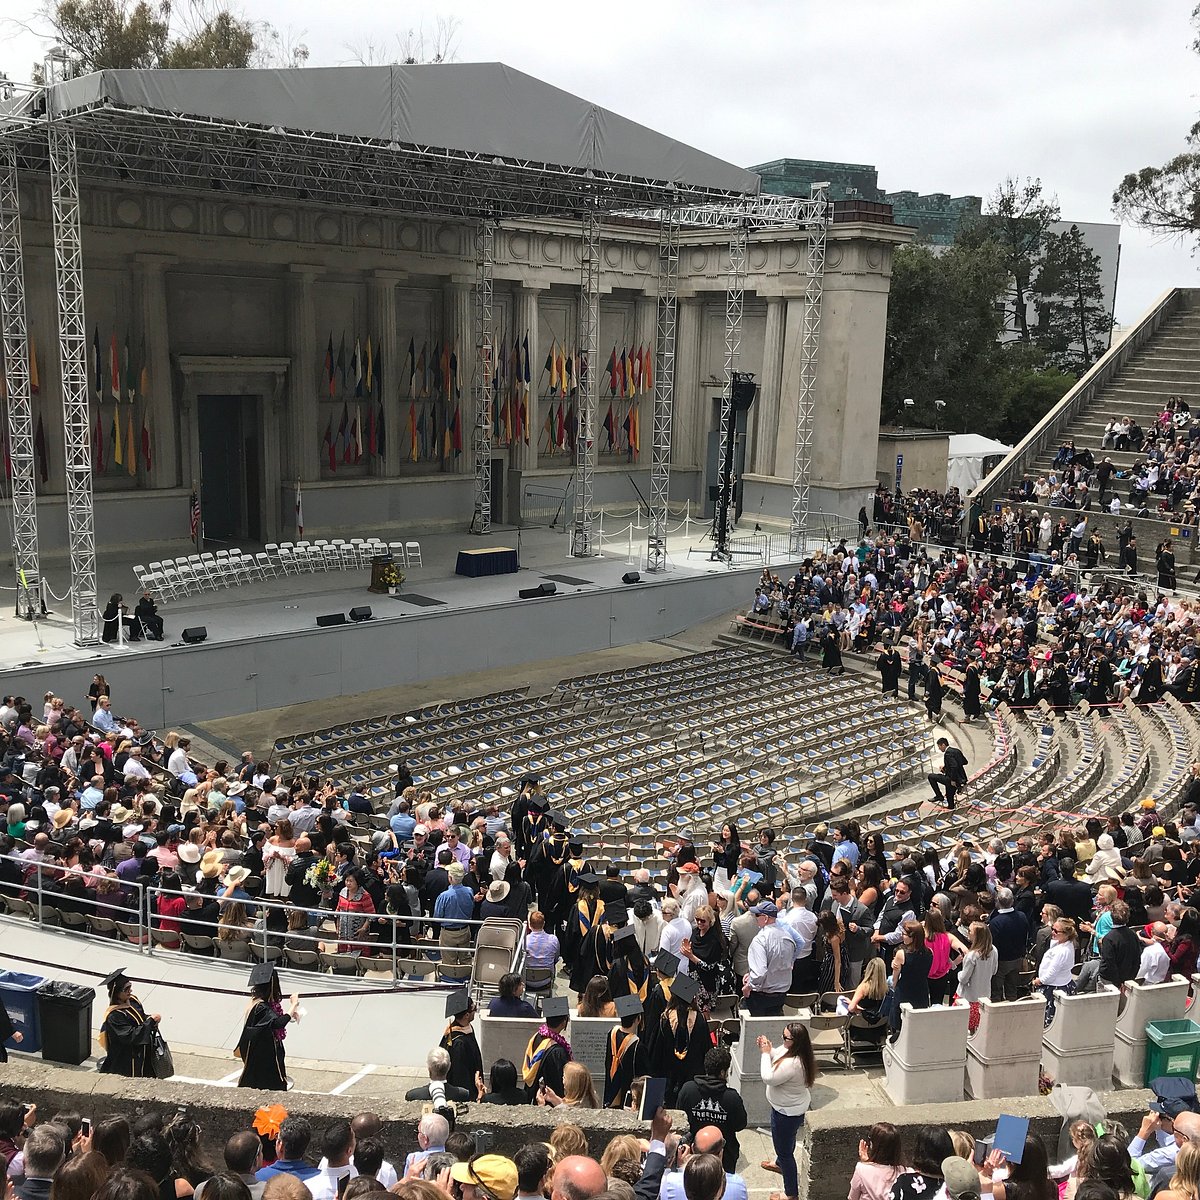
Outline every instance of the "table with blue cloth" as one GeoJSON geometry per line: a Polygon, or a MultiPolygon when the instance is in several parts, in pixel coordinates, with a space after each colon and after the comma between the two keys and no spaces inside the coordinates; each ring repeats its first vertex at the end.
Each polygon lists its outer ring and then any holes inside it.
{"type": "Polygon", "coordinates": [[[479,577],[518,572],[517,550],[505,546],[459,551],[457,558],[456,574],[469,577],[479,577]]]}

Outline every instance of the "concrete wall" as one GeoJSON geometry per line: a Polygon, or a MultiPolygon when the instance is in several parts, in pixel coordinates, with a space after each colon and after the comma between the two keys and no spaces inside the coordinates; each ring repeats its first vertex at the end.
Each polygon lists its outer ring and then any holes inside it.
{"type": "Polygon", "coordinates": [[[902,454],[901,487],[905,493],[917,488],[945,491],[949,446],[949,434],[928,430],[905,430],[883,429],[879,432],[877,466],[877,479],[892,491],[896,486],[897,456],[902,454]]]}
{"type": "MultiPolygon", "coordinates": [[[[106,659],[108,677],[123,706],[136,713],[145,725],[158,728],[277,707],[293,698],[308,700],[340,696],[467,672],[507,666],[670,636],[743,604],[759,571],[755,569],[651,582],[609,591],[582,591],[514,604],[496,604],[438,614],[422,611],[396,618],[282,635],[149,651],[117,661],[106,659]]],[[[84,695],[96,663],[87,661],[76,665],[39,665],[6,673],[8,689],[33,696],[48,689],[67,696],[84,695]]],[[[209,622],[210,638],[220,637],[218,617],[209,622]]]]}

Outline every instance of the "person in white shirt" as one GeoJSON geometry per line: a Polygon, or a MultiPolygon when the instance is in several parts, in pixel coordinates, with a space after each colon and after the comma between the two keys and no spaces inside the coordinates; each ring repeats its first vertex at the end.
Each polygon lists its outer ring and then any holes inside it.
{"type": "Polygon", "coordinates": [[[1053,922],[1049,944],[1041,960],[1037,977],[1033,980],[1032,987],[1041,991],[1046,1000],[1045,1026],[1050,1026],[1055,1010],[1055,989],[1074,991],[1075,983],[1072,971],[1078,951],[1078,935],[1074,921],[1070,918],[1060,917],[1053,922]]]}
{"type": "Polygon", "coordinates": [[[663,925],[658,950],[664,950],[680,959],[679,971],[684,974],[688,973],[689,963],[680,953],[681,942],[691,937],[691,924],[680,915],[680,903],[673,897],[669,897],[663,901],[662,908],[663,925]]]}
{"type": "Polygon", "coordinates": [[[352,1171],[351,1160],[355,1147],[355,1137],[349,1123],[345,1121],[336,1121],[326,1129],[322,1139],[324,1155],[319,1166],[319,1175],[312,1180],[306,1182],[315,1196],[316,1190],[312,1185],[319,1182],[327,1186],[334,1196],[338,1195],[340,1181],[351,1177],[352,1171]]]}
{"type": "Polygon", "coordinates": [[[1154,922],[1150,937],[1138,935],[1144,946],[1137,976],[1139,982],[1147,984],[1165,983],[1171,972],[1170,960],[1163,944],[1167,939],[1168,928],[1164,922],[1154,922]]]}
{"type": "Polygon", "coordinates": [[[511,850],[511,841],[506,835],[500,834],[495,841],[494,850],[489,863],[489,872],[494,882],[500,882],[504,881],[507,868],[513,860],[511,850]]]}
{"type": "Polygon", "coordinates": [[[759,930],[750,945],[748,953],[748,969],[742,986],[750,1016],[782,1016],[783,1003],[791,987],[793,966],[797,951],[797,944],[790,932],[777,924],[778,910],[772,901],[762,901],[751,909],[758,921],[759,930]]]}
{"type": "Polygon", "coordinates": [[[168,759],[167,768],[170,773],[178,778],[191,770],[189,755],[190,747],[190,739],[181,737],[168,759]]]}
{"type": "MultiPolygon", "coordinates": [[[[819,966],[812,958],[812,950],[818,923],[818,917],[808,889],[802,884],[792,888],[790,903],[780,918],[780,923],[787,927],[796,943],[797,948],[793,970],[792,990],[804,992],[814,990],[819,966]]],[[[812,864],[801,864],[801,870],[805,866],[812,864]]]]}
{"type": "Polygon", "coordinates": [[[141,748],[135,745],[130,750],[123,767],[123,772],[126,779],[134,778],[139,779],[150,778],[150,773],[143,762],[141,748]]]}

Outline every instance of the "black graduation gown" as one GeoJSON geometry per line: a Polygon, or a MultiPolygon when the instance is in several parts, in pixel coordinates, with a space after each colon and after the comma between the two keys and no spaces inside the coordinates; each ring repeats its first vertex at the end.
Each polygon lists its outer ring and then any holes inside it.
{"type": "Polygon", "coordinates": [[[837,633],[831,630],[825,634],[822,640],[822,667],[830,669],[843,669],[839,639],[837,633]]]}
{"type": "MultiPolygon", "coordinates": [[[[582,994],[590,981],[595,975],[608,976],[612,964],[610,940],[603,923],[603,902],[597,901],[600,912],[589,930],[583,934],[575,960],[572,964],[570,975],[570,986],[577,994],[582,994]]],[[[576,905],[577,914],[580,908],[576,905]]]]}
{"type": "Polygon", "coordinates": [[[1176,586],[1176,562],[1174,552],[1165,549],[1159,556],[1156,563],[1158,578],[1158,588],[1166,590],[1174,590],[1176,586]]]}
{"type": "Polygon", "coordinates": [[[14,1034],[15,1028],[9,1015],[1,1000],[0,1003],[0,1062],[8,1062],[8,1054],[5,1044],[14,1034]]]}
{"type": "Polygon", "coordinates": [[[531,1103],[535,1103],[539,1084],[544,1083],[561,1098],[564,1090],[563,1076],[567,1063],[571,1061],[571,1054],[557,1043],[535,1032],[527,1047],[522,1071],[531,1103]],[[534,1057],[539,1058],[534,1069],[534,1057]]]}
{"type": "Polygon", "coordinates": [[[481,1053],[474,1031],[450,1025],[438,1044],[449,1052],[451,1063],[447,1082],[455,1086],[463,1088],[473,1097],[477,1094],[476,1075],[482,1072],[483,1067],[481,1053]]]}
{"type": "Polygon", "coordinates": [[[284,1043],[276,1038],[276,1031],[285,1027],[291,1019],[287,1013],[279,1013],[264,1000],[255,1000],[246,1017],[237,1049],[244,1064],[238,1086],[266,1090],[287,1090],[284,1043]]]}
{"type": "Polygon", "coordinates": [[[898,692],[902,667],[902,661],[898,652],[893,649],[882,653],[877,662],[877,668],[881,675],[883,693],[898,692]]]}
{"type": "Polygon", "coordinates": [[[686,1019],[691,1027],[686,1033],[682,1057],[677,1050],[677,1028],[672,1028],[671,1019],[675,1010],[671,1009],[662,1016],[649,1056],[648,1069],[650,1075],[667,1079],[665,1106],[674,1107],[679,1090],[684,1083],[703,1073],[704,1057],[712,1045],[708,1024],[704,1016],[695,1010],[689,1010],[686,1019]]]}
{"type": "Polygon", "coordinates": [[[155,1027],[136,998],[132,998],[128,1006],[110,1006],[103,1019],[101,1029],[106,1055],[99,1068],[102,1073],[120,1074],[131,1077],[154,1077],[152,1058],[152,1043],[155,1027]]]}
{"type": "Polygon", "coordinates": [[[636,948],[626,956],[617,955],[609,972],[610,991],[614,999],[626,995],[636,995],[645,1003],[650,971],[650,967],[640,949],[636,948]]]}
{"type": "Polygon", "coordinates": [[[606,1045],[606,1069],[603,1103],[606,1108],[624,1108],[631,1085],[636,1074],[638,1051],[640,1040],[636,1030],[627,1030],[618,1025],[610,1032],[606,1045]]]}
{"type": "Polygon", "coordinates": [[[1138,690],[1136,702],[1140,704],[1155,702],[1161,699],[1163,691],[1163,680],[1161,659],[1155,653],[1146,664],[1138,690]]]}
{"type": "Polygon", "coordinates": [[[982,714],[980,681],[978,669],[973,665],[968,665],[964,673],[963,686],[963,707],[966,717],[978,717],[982,714]]]}
{"type": "Polygon", "coordinates": [[[941,713],[944,687],[939,674],[931,668],[926,678],[926,694],[925,703],[928,714],[933,717],[941,713]]]}
{"type": "Polygon", "coordinates": [[[1070,706],[1070,679],[1065,665],[1060,663],[1055,665],[1051,673],[1048,686],[1049,698],[1052,707],[1063,709],[1070,706]]]}
{"type": "Polygon", "coordinates": [[[1111,665],[1106,658],[1100,657],[1091,662],[1088,673],[1088,683],[1086,697],[1090,704],[1104,704],[1108,703],[1113,681],[1113,674],[1111,665]]]}

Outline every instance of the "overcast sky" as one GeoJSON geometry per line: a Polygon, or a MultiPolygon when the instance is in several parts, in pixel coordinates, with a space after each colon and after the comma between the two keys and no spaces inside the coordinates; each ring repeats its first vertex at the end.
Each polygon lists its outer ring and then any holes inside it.
{"type": "MultiPolygon", "coordinates": [[[[1036,176],[1059,198],[1064,219],[1111,222],[1111,193],[1124,174],[1178,154],[1199,107],[1200,58],[1191,52],[1191,0],[811,0],[609,0],[602,6],[559,0],[449,0],[435,5],[315,0],[248,0],[243,9],[306,43],[314,66],[350,62],[357,44],[394,44],[396,29],[423,24],[430,31],[440,16],[458,19],[457,61],[502,61],[743,166],[788,156],[875,164],[884,189],[988,195],[1005,175],[1036,176]]],[[[1129,324],[1168,286],[1200,284],[1191,248],[1125,228],[1118,291],[1117,320],[1129,324]]],[[[23,80],[46,45],[8,26],[0,27],[0,69],[23,80]]],[[[28,19],[35,7],[26,0],[0,0],[0,15],[28,19]]]]}

